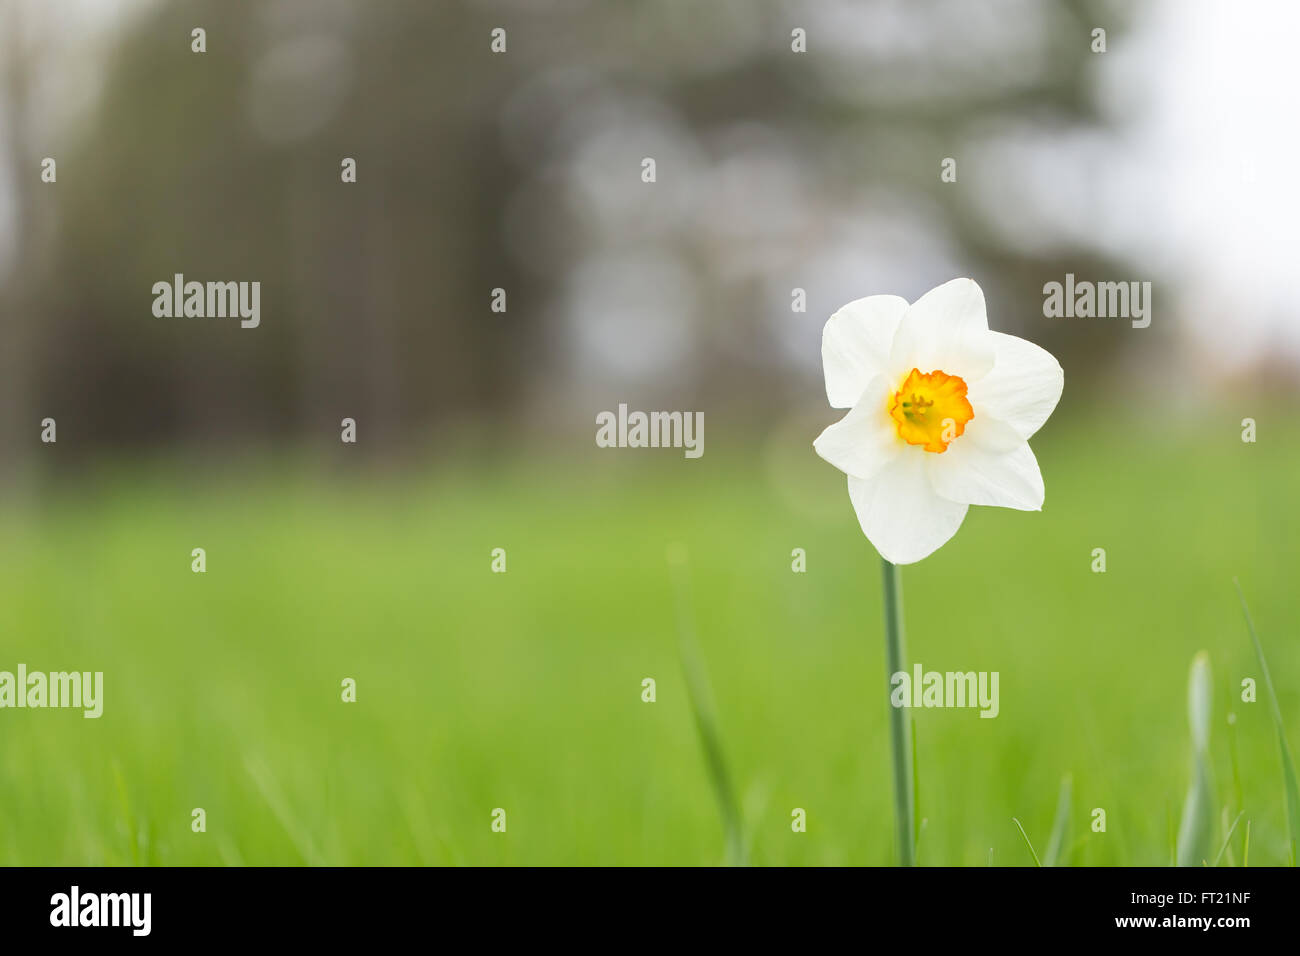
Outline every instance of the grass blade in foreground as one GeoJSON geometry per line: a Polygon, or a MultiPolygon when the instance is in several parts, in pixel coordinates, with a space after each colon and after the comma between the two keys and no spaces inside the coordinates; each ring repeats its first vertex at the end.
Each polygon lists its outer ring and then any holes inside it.
{"type": "Polygon", "coordinates": [[[1063,849],[1067,837],[1069,820],[1072,806],[1072,777],[1067,774],[1062,777],[1059,792],[1055,820],[1044,855],[1042,866],[1053,867],[1063,863],[1063,849]]]}
{"type": "Polygon", "coordinates": [[[1297,863],[1297,842],[1300,838],[1300,790],[1297,786],[1296,772],[1287,741],[1280,706],[1265,657],[1239,583],[1234,577],[1234,582],[1270,701],[1270,707],[1278,737],[1282,766],[1289,835],[1290,863],[1294,867],[1297,863]]]}
{"type": "Polygon", "coordinates": [[[740,814],[728,771],[712,706],[708,680],[694,638],[693,620],[689,602],[688,569],[685,547],[678,546],[669,548],[668,561],[673,581],[678,622],[679,654],[689,701],[694,715],[703,753],[724,826],[726,842],[726,864],[731,865],[747,865],[740,814]]]}
{"type": "Polygon", "coordinates": [[[1177,838],[1176,861],[1179,866],[1200,866],[1208,863],[1213,823],[1213,808],[1214,802],[1208,749],[1210,724],[1211,688],[1209,657],[1207,651],[1201,651],[1194,658],[1190,669],[1188,689],[1188,715],[1192,739],[1193,775],[1185,801],[1177,838]]]}
{"type": "Polygon", "coordinates": [[[1016,825],[1033,859],[1036,866],[1041,867],[1043,865],[1038,856],[1023,826],[1017,818],[1013,817],[1013,821],[1016,825]]]}
{"type": "Polygon", "coordinates": [[[1228,829],[1222,846],[1212,865],[1217,867],[1225,853],[1229,848],[1232,836],[1236,829],[1239,822],[1244,814],[1242,810],[1233,821],[1231,825],[1228,829]]]}

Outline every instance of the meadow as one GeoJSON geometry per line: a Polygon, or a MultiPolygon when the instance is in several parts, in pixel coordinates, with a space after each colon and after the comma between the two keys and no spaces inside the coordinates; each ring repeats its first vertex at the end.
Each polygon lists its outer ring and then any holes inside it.
{"type": "MultiPolygon", "coordinates": [[[[0,668],[104,671],[104,716],[92,720],[73,710],[0,710],[0,864],[86,864],[720,864],[726,856],[723,827],[685,686],[677,639],[684,620],[693,632],[742,820],[745,859],[753,864],[885,864],[894,860],[879,559],[856,525],[841,475],[811,452],[815,428],[800,420],[747,438],[711,418],[709,453],[596,449],[583,434],[567,456],[528,447],[470,447],[400,471],[319,468],[316,461],[241,459],[201,467],[156,459],[105,466],[0,505],[0,668]],[[672,549],[686,556],[683,604],[665,558],[672,549]],[[192,548],[206,549],[207,572],[191,572],[192,548]],[[493,548],[506,549],[506,573],[491,571],[493,548]],[[791,832],[793,809],[806,810],[807,832],[791,832]],[[356,703],[341,700],[343,678],[356,680],[356,703]],[[792,572],[792,549],[805,549],[807,571],[792,572]],[[507,832],[492,832],[493,809],[506,810],[507,832]],[[206,832],[191,830],[193,808],[206,811],[206,832]],[[656,680],[656,701],[642,702],[644,678],[656,680]]],[[[1277,424],[1255,445],[1240,442],[1239,410],[1205,409],[1177,423],[1092,419],[1048,426],[1034,442],[1048,490],[1041,515],[973,507],[957,537],[927,561],[902,569],[908,659],[932,670],[999,671],[1001,705],[995,720],[973,709],[915,710],[922,865],[1034,865],[1014,816],[1042,855],[1066,774],[1072,794],[1059,862],[1081,865],[1167,865],[1191,771],[1186,685],[1193,655],[1208,650],[1213,684],[1211,752],[1217,838],[1245,811],[1222,862],[1243,863],[1249,822],[1249,866],[1290,863],[1279,753],[1261,680],[1256,703],[1241,701],[1241,680],[1260,677],[1232,581],[1239,578],[1270,662],[1291,742],[1300,743],[1300,652],[1295,633],[1300,429],[1277,424]],[[1095,807],[1105,810],[1106,832],[1092,831],[1095,807]],[[1093,572],[1095,548],[1105,548],[1106,572],[1093,572]]]]}

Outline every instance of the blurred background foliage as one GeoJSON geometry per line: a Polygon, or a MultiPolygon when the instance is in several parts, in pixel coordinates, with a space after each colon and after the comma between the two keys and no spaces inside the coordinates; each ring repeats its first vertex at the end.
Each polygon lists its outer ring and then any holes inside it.
{"type": "Polygon", "coordinates": [[[75,8],[6,1],[4,120],[14,250],[4,264],[3,441],[10,466],[30,454],[33,415],[60,421],[60,461],[125,448],[328,436],[346,414],[361,422],[368,451],[399,450],[450,419],[529,427],[628,398],[687,407],[743,406],[760,423],[817,393],[819,324],[842,301],[878,290],[913,296],[957,271],[981,277],[1003,331],[1025,332],[1057,352],[1069,337],[1076,367],[1095,369],[1127,338],[1041,321],[1041,284],[1066,273],[1128,275],[1113,255],[1058,240],[1026,247],[973,198],[988,170],[975,149],[1017,120],[1060,130],[1103,123],[1089,90],[1089,25],[1105,21],[1113,44],[1124,34],[1123,13],[1097,4],[824,4],[651,2],[518,4],[312,1],[139,3],[87,38],[100,65],[84,87],[52,86],[46,74],[65,68],[75,8]],[[151,285],[178,272],[196,280],[261,280],[263,322],[254,332],[223,321],[154,319],[151,285]],[[47,187],[37,176],[43,156],[57,158],[59,183],[47,187]],[[959,158],[959,185],[940,183],[939,160],[959,158]],[[793,27],[809,30],[809,54],[791,53],[793,27]],[[340,183],[342,157],[357,159],[359,183],[340,183]],[[489,31],[507,27],[507,54],[490,52],[489,31]],[[644,156],[658,161],[658,183],[639,181],[644,156]],[[191,53],[190,29],[207,30],[207,53],[191,53]],[[50,121],[70,99],[82,103],[63,126],[50,121]],[[807,290],[807,313],[790,312],[794,287],[807,290]],[[490,312],[491,291],[506,289],[508,312],[490,312]]]}

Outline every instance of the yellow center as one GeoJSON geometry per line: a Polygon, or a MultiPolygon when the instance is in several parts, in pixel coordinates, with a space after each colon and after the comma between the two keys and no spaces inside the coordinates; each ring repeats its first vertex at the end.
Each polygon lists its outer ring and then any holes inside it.
{"type": "Polygon", "coordinates": [[[967,385],[962,378],[938,370],[923,374],[915,367],[908,375],[890,401],[888,409],[900,438],[910,444],[923,446],[925,451],[943,453],[951,441],[963,433],[965,424],[975,416],[967,397],[967,385]]]}

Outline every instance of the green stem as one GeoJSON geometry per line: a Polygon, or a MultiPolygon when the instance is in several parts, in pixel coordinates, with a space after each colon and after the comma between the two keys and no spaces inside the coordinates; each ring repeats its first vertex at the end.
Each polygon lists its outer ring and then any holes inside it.
{"type": "MultiPolygon", "coordinates": [[[[912,784],[909,730],[903,708],[891,706],[890,711],[890,738],[893,763],[895,809],[900,853],[900,865],[911,867],[914,863],[912,784]]],[[[902,621],[902,601],[900,576],[898,567],[886,560],[882,560],[882,580],[884,596],[887,679],[887,700],[892,686],[893,675],[905,670],[905,651],[902,621]]]]}

